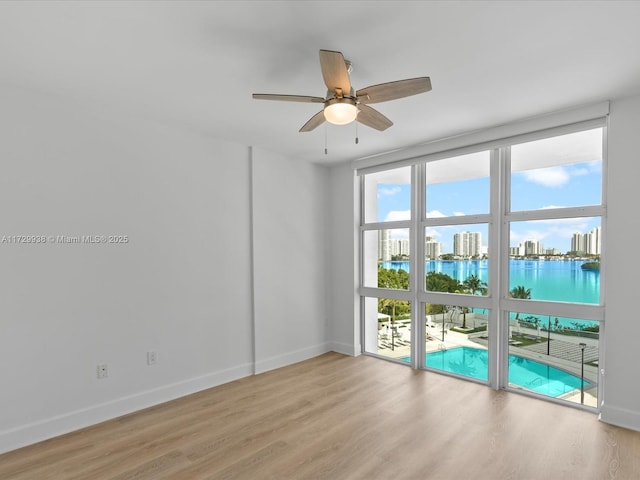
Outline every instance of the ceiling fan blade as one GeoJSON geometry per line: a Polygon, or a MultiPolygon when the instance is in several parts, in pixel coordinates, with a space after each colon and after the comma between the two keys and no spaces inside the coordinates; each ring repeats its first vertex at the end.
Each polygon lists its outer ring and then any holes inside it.
{"type": "Polygon", "coordinates": [[[351,85],[348,70],[342,53],[328,50],[320,50],[320,64],[324,81],[328,89],[332,92],[336,92],[338,96],[349,96],[351,93],[351,85]]]}
{"type": "Polygon", "coordinates": [[[325,99],[321,97],[308,96],[290,95],[266,94],[254,94],[251,96],[255,99],[267,100],[286,101],[296,102],[311,103],[324,103],[325,99]]]}
{"type": "Polygon", "coordinates": [[[360,104],[358,107],[359,111],[356,120],[361,123],[377,130],[383,131],[392,126],[393,122],[376,110],[366,105],[360,104]]]}
{"type": "Polygon", "coordinates": [[[322,110],[316,114],[303,125],[299,132],[308,132],[313,130],[320,125],[325,122],[324,110],[322,110]]]}
{"type": "Polygon", "coordinates": [[[409,79],[385,83],[366,87],[357,91],[356,95],[360,104],[369,104],[387,101],[402,98],[430,91],[432,89],[429,77],[418,77],[420,78],[409,79]]]}

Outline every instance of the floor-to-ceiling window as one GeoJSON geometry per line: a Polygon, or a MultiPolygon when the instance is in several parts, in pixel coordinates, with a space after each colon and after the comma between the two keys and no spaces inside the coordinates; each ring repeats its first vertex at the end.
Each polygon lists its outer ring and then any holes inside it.
{"type": "Polygon", "coordinates": [[[505,371],[507,375],[506,383],[509,387],[531,391],[554,398],[597,407],[598,389],[601,287],[600,280],[604,209],[603,202],[603,128],[594,128],[511,145],[505,149],[505,168],[507,184],[504,218],[508,240],[502,253],[504,269],[508,279],[509,309],[503,314],[508,326],[505,337],[509,345],[505,371]]]}
{"type": "Polygon", "coordinates": [[[520,135],[486,144],[439,152],[385,166],[381,165],[357,171],[361,177],[361,304],[364,351],[416,367],[436,370],[502,388],[594,407],[598,406],[600,355],[599,342],[604,319],[600,273],[605,231],[605,193],[603,188],[605,120],[596,120],[520,135]]]}
{"type": "Polygon", "coordinates": [[[491,163],[498,161],[490,150],[482,150],[470,154],[451,156],[426,162],[422,169],[420,179],[424,182],[419,188],[426,193],[420,203],[424,205],[421,221],[421,230],[424,234],[425,275],[420,294],[425,314],[425,367],[435,369],[486,382],[489,374],[488,353],[488,324],[490,305],[487,298],[494,286],[490,275],[489,250],[491,211],[491,163]]]}
{"type": "Polygon", "coordinates": [[[411,241],[412,228],[413,194],[412,183],[413,167],[408,166],[370,174],[365,177],[362,192],[362,212],[363,224],[362,231],[361,266],[363,294],[363,315],[366,323],[364,344],[366,351],[391,358],[410,359],[412,354],[411,348],[412,340],[412,298],[416,283],[410,279],[410,266],[414,248],[411,241]]]}

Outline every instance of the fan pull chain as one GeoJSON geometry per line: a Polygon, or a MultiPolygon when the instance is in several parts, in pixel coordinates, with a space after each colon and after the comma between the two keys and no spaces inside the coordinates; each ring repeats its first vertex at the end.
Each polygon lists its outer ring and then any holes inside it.
{"type": "Polygon", "coordinates": [[[326,123],[324,127],[325,133],[325,143],[324,154],[326,155],[328,154],[327,143],[327,126],[326,123]]]}
{"type": "Polygon", "coordinates": [[[355,125],[356,134],[355,139],[355,144],[357,144],[359,143],[358,132],[358,123],[356,120],[355,125]]]}

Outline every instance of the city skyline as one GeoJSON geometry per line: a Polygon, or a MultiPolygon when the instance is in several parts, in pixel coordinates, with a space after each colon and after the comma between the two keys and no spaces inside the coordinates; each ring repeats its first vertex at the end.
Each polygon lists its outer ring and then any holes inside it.
{"type": "MultiPolygon", "coordinates": [[[[554,247],[547,247],[542,242],[532,239],[526,240],[517,246],[509,248],[509,256],[541,256],[564,255],[572,252],[579,256],[592,255],[601,255],[601,228],[597,227],[585,234],[575,232],[572,237],[570,250],[562,251],[554,247]]],[[[454,247],[453,251],[444,251],[442,243],[429,236],[425,236],[424,258],[434,260],[439,259],[441,255],[450,255],[461,258],[479,258],[489,254],[488,249],[482,245],[480,232],[466,232],[454,233],[453,243],[454,247]]],[[[408,239],[402,238],[392,238],[391,230],[383,229],[378,232],[378,258],[383,261],[388,261],[398,256],[410,256],[410,244],[408,239]]]]}
{"type": "MultiPolygon", "coordinates": [[[[511,222],[509,247],[517,247],[522,243],[533,240],[543,243],[546,248],[555,248],[565,253],[572,250],[571,245],[575,234],[587,234],[595,229],[601,227],[599,218],[585,217],[574,218],[516,222],[511,222]]],[[[454,253],[454,235],[470,231],[476,231],[481,233],[483,250],[488,249],[488,224],[465,224],[448,226],[426,227],[425,237],[431,237],[441,243],[443,253],[454,253]]],[[[411,211],[402,211],[392,210],[387,206],[387,212],[382,221],[409,220],[411,211]]],[[[391,239],[408,239],[408,229],[391,229],[391,239]]],[[[431,211],[428,218],[442,218],[448,215],[437,215],[438,211],[431,211]]],[[[459,211],[455,216],[464,215],[459,211]]],[[[380,208],[384,211],[385,207],[380,208]]]]}
{"type": "MultiPolygon", "coordinates": [[[[602,150],[603,134],[601,127],[510,146],[510,193],[506,199],[512,212],[601,205],[603,200],[602,150]]],[[[490,213],[490,156],[488,150],[426,163],[426,186],[424,211],[427,219],[438,219],[490,213]]],[[[547,248],[569,252],[574,234],[586,234],[601,226],[600,217],[577,217],[573,218],[510,222],[509,247],[516,247],[527,241],[539,241],[547,248]]],[[[367,213],[368,221],[386,222],[411,219],[411,167],[401,167],[390,171],[373,174],[371,180],[377,199],[375,209],[367,213]]],[[[442,252],[454,252],[453,238],[455,234],[467,231],[480,232],[485,250],[489,243],[488,224],[469,223],[463,225],[431,226],[423,233],[442,243],[442,252]]],[[[408,229],[398,229],[392,232],[391,238],[408,238],[408,229]]]]}
{"type": "MultiPolygon", "coordinates": [[[[512,177],[512,191],[518,192],[510,202],[520,210],[548,209],[574,206],[597,205],[601,203],[601,170],[592,161],[581,164],[558,166],[514,173],[512,177]]],[[[474,214],[489,213],[489,178],[481,178],[427,186],[427,196],[426,210],[427,218],[441,218],[474,214]]],[[[570,251],[573,234],[585,234],[600,226],[600,218],[579,217],[563,219],[511,222],[509,246],[514,247],[530,239],[544,243],[547,248],[555,248],[564,252],[570,251]]],[[[405,184],[378,184],[378,221],[410,220],[410,186],[405,184]]],[[[464,231],[477,231],[481,233],[485,249],[488,245],[488,224],[466,224],[446,226],[427,227],[425,236],[430,236],[443,243],[443,252],[454,252],[453,236],[464,231]]],[[[407,229],[396,229],[390,238],[409,238],[407,229]]]]}

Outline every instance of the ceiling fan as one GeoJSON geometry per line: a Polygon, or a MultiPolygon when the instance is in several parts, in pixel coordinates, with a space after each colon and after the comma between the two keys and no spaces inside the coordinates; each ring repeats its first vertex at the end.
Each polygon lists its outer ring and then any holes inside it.
{"type": "Polygon", "coordinates": [[[345,60],[341,52],[325,50],[319,50],[320,64],[323,78],[328,90],[325,98],[310,96],[270,94],[253,94],[254,99],[324,104],[324,108],[305,123],[299,131],[308,132],[313,130],[325,121],[339,125],[347,124],[355,120],[376,130],[383,131],[392,126],[393,122],[376,110],[367,105],[392,100],[427,92],[432,89],[429,76],[402,80],[369,86],[354,92],[350,82],[351,62],[345,60]]]}

